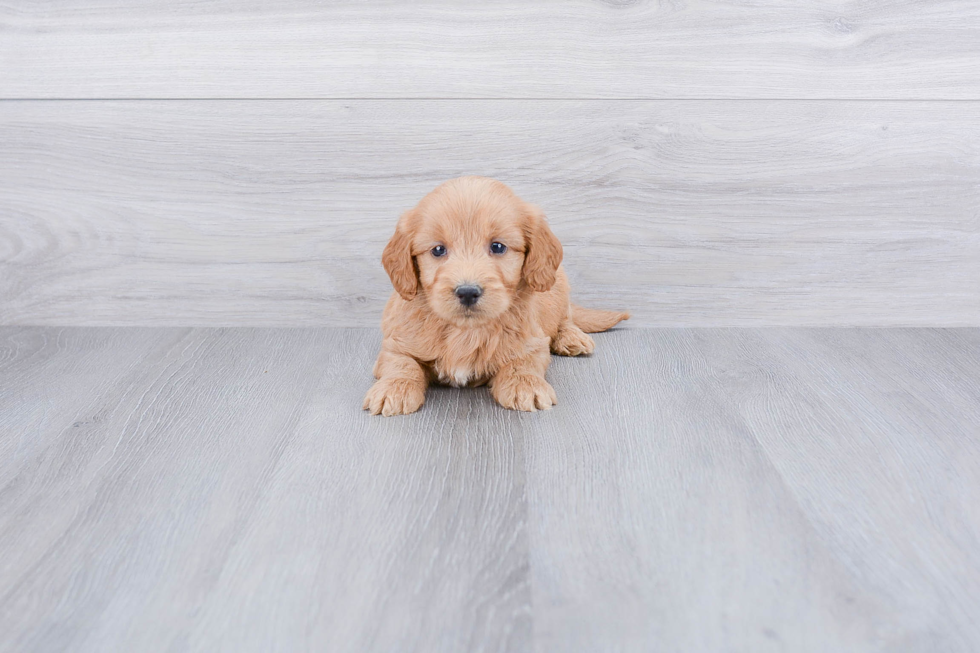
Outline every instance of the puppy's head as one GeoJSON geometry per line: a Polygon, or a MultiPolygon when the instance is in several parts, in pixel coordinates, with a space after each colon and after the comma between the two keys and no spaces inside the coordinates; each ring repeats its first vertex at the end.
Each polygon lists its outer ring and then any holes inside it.
{"type": "Polygon", "coordinates": [[[416,207],[403,215],[381,259],[397,292],[406,300],[423,299],[436,315],[460,326],[475,325],[495,318],[507,311],[519,294],[528,290],[542,292],[551,289],[562,257],[562,248],[539,209],[522,201],[503,183],[481,177],[464,177],[446,182],[427,195],[416,207]]]}

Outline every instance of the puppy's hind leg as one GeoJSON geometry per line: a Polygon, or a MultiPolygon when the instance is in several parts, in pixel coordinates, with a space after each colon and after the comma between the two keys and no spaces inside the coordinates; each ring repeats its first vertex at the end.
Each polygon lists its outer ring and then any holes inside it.
{"type": "Polygon", "coordinates": [[[550,350],[557,355],[572,356],[587,355],[593,353],[595,345],[594,340],[573,322],[570,316],[567,316],[559,326],[557,333],[551,340],[550,350]]]}

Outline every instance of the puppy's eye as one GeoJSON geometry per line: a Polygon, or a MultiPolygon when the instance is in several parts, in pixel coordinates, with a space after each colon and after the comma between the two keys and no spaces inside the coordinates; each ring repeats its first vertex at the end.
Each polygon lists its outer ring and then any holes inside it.
{"type": "Polygon", "coordinates": [[[494,254],[502,254],[507,251],[507,247],[503,243],[497,242],[492,242],[490,248],[491,252],[494,254]]]}
{"type": "Polygon", "coordinates": [[[440,257],[444,256],[447,252],[446,247],[442,245],[438,245],[431,249],[431,254],[435,257],[440,257]]]}

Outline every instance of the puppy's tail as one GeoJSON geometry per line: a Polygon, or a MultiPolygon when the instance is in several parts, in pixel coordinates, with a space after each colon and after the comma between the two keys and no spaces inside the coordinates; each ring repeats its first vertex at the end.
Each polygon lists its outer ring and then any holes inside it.
{"type": "Polygon", "coordinates": [[[593,333],[605,331],[609,329],[618,323],[623,320],[629,319],[630,315],[626,312],[621,312],[590,309],[572,304],[572,319],[573,323],[586,333],[593,333]]]}

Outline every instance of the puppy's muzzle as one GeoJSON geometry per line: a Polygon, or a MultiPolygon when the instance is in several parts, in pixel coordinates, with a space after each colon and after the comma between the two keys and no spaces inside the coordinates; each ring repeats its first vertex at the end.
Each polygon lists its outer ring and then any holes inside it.
{"type": "Polygon", "coordinates": [[[462,305],[466,307],[471,307],[476,304],[483,293],[482,287],[470,284],[457,286],[454,291],[454,292],[462,305]]]}

